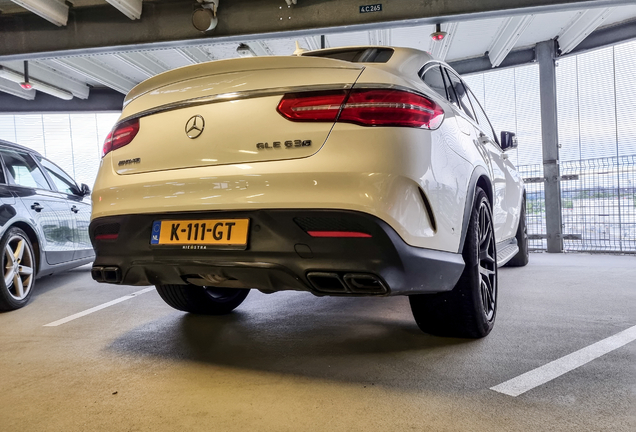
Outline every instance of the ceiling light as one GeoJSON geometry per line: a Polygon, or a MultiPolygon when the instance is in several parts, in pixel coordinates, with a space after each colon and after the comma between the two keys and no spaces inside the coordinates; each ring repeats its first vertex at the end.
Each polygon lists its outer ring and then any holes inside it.
{"type": "Polygon", "coordinates": [[[5,80],[0,77],[0,92],[6,93],[26,100],[33,100],[35,97],[35,92],[25,91],[21,89],[18,85],[13,82],[5,80]]]}
{"type": "Polygon", "coordinates": [[[436,31],[430,35],[433,40],[436,41],[441,41],[447,34],[447,32],[441,31],[441,24],[437,22],[436,27],[436,31]]]}
{"type": "Polygon", "coordinates": [[[445,28],[447,35],[444,40],[440,42],[433,40],[430,45],[430,52],[433,58],[444,61],[447,56],[451,46],[459,24],[458,22],[453,22],[451,23],[446,23],[445,28]]]}
{"type": "MultiPolygon", "coordinates": [[[[85,83],[78,81],[67,76],[45,64],[39,63],[36,61],[29,61],[28,63],[29,75],[31,79],[34,78],[40,81],[68,91],[72,93],[75,98],[86,99],[89,97],[90,89],[85,83]]],[[[10,63],[3,64],[8,67],[12,67],[10,63]]]]}
{"type": "Polygon", "coordinates": [[[28,65],[28,61],[24,60],[24,81],[19,83],[22,89],[26,90],[30,90],[33,88],[29,80],[28,65]]]}
{"type": "Polygon", "coordinates": [[[51,95],[66,100],[71,100],[74,95],[70,92],[38,80],[32,79],[28,82],[25,82],[23,75],[19,73],[2,66],[0,66],[0,77],[1,77],[19,84],[26,89],[22,84],[28,84],[34,89],[51,95]]]}

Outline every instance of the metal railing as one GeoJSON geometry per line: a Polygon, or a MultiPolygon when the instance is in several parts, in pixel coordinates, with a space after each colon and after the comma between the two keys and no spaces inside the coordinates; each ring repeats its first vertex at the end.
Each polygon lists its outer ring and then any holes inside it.
{"type": "MultiPolygon", "coordinates": [[[[636,253],[636,155],[562,162],[560,166],[561,182],[561,196],[564,251],[612,252],[636,253]]],[[[526,207],[530,248],[534,250],[547,250],[543,168],[541,164],[517,167],[526,184],[527,202],[526,207]]]]}
{"type": "Polygon", "coordinates": [[[529,165],[519,166],[518,169],[525,182],[526,194],[526,217],[529,240],[529,250],[547,250],[546,229],[546,223],[545,202],[544,189],[543,164],[537,164],[535,165],[529,165]]]}

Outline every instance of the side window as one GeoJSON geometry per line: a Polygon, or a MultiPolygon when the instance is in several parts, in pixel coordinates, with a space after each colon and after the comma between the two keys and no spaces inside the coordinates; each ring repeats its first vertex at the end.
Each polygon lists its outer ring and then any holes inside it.
{"type": "Polygon", "coordinates": [[[450,85],[448,90],[451,95],[451,102],[458,108],[468,115],[471,119],[475,120],[475,116],[472,109],[470,102],[468,98],[466,89],[460,79],[453,72],[446,70],[450,85]]]}
{"type": "Polygon", "coordinates": [[[74,194],[78,189],[76,184],[73,179],[60,168],[47,159],[41,158],[39,160],[42,165],[49,175],[55,184],[58,190],[67,194],[74,194]]]}
{"type": "Polygon", "coordinates": [[[422,80],[433,90],[446,99],[449,99],[446,90],[441,68],[439,64],[429,64],[431,65],[426,65],[421,75],[422,80]]]}
{"type": "Polygon", "coordinates": [[[42,172],[37,164],[29,154],[10,150],[0,150],[0,153],[4,160],[7,171],[8,183],[11,184],[33,188],[51,190],[51,188],[42,172]]]}
{"type": "Polygon", "coordinates": [[[491,124],[485,112],[474,95],[473,95],[471,90],[468,90],[468,95],[473,107],[474,107],[478,122],[482,130],[493,142],[498,143],[497,139],[491,124]]]}

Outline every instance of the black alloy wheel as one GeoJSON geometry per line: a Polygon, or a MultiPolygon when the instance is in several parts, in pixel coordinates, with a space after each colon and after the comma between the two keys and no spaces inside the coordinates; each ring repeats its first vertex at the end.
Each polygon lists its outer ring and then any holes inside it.
{"type": "Polygon", "coordinates": [[[488,322],[494,318],[496,304],[497,290],[497,278],[496,247],[492,219],[489,206],[487,201],[481,201],[479,209],[479,259],[480,287],[483,310],[488,322]]]}
{"type": "Polygon", "coordinates": [[[495,235],[490,201],[484,190],[477,186],[472,206],[472,211],[467,230],[462,256],[465,263],[464,271],[452,291],[432,294],[409,295],[411,309],[418,327],[424,332],[439,336],[474,338],[486,337],[493,328],[497,309],[498,277],[495,235]]]}

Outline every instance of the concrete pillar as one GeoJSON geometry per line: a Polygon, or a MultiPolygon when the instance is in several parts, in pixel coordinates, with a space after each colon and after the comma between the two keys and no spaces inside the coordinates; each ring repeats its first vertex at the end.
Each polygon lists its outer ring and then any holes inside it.
{"type": "Polygon", "coordinates": [[[563,252],[561,198],[560,185],[558,131],[557,116],[556,83],[555,59],[556,53],[555,41],[549,40],[536,45],[536,57],[539,64],[540,76],[540,93],[542,140],[546,215],[547,251],[553,253],[563,252]]]}

